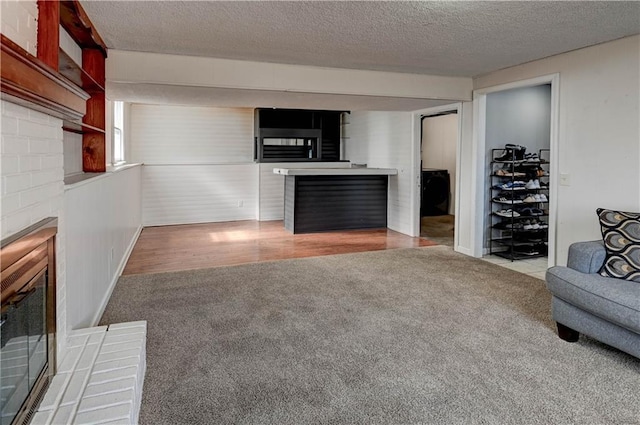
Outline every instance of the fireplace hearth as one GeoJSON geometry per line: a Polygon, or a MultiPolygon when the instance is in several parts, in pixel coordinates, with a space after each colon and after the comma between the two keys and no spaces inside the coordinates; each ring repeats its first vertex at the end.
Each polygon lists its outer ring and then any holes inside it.
{"type": "Polygon", "coordinates": [[[0,318],[0,376],[1,386],[0,409],[0,425],[20,425],[29,423],[55,372],[56,332],[55,237],[57,230],[57,218],[48,218],[0,242],[1,313],[0,318]]]}

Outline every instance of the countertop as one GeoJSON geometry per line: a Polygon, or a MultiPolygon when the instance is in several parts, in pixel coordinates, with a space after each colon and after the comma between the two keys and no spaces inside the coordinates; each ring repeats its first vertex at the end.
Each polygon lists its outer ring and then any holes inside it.
{"type": "Polygon", "coordinates": [[[347,176],[352,175],[397,175],[398,173],[397,169],[377,168],[274,168],[272,173],[281,175],[298,176],[331,175],[343,175],[347,176]]]}

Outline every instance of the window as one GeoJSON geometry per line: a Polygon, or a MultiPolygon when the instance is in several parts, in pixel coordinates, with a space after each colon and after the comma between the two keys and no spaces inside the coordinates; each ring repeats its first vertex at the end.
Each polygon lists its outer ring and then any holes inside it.
{"type": "Polygon", "coordinates": [[[123,102],[119,101],[114,101],[114,112],[113,119],[114,123],[113,134],[113,148],[112,152],[113,160],[113,165],[125,162],[124,147],[124,135],[123,131],[124,127],[124,111],[123,102]]]}

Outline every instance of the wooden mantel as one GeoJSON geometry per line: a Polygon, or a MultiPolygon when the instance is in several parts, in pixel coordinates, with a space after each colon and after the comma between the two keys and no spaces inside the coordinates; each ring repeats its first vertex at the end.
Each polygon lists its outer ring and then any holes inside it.
{"type": "Polygon", "coordinates": [[[82,119],[86,112],[86,100],[90,98],[89,94],[34,56],[30,54],[8,38],[2,33],[1,38],[1,48],[0,87],[2,99],[64,119],[75,121],[82,119]]]}
{"type": "Polygon", "coordinates": [[[62,119],[64,130],[82,134],[83,142],[82,152],[84,172],[104,172],[106,168],[106,127],[105,60],[107,56],[107,47],[78,1],[38,0],[37,57],[32,55],[5,36],[1,35],[1,90],[2,98],[62,119]],[[59,47],[61,25],[82,50],[82,65],[77,64],[59,47]]]}

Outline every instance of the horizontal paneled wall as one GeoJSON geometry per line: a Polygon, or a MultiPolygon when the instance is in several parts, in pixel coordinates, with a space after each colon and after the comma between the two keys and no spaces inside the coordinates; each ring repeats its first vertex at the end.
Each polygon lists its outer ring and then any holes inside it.
{"type": "Polygon", "coordinates": [[[102,314],[115,284],[141,229],[140,177],[141,167],[137,166],[113,173],[107,173],[102,176],[65,188],[64,203],[64,227],[66,243],[65,249],[66,263],[67,320],[69,329],[78,329],[96,325],[102,314]]]}
{"type": "Polygon", "coordinates": [[[130,114],[131,130],[131,161],[149,164],[190,164],[244,162],[253,161],[253,108],[221,108],[162,105],[149,105],[133,104],[130,114]]]}
{"type": "Polygon", "coordinates": [[[144,163],[142,180],[143,224],[148,226],[255,219],[257,213],[258,167],[253,161],[253,108],[222,108],[135,104],[131,106],[130,123],[130,150],[133,161],[144,163]]]}
{"type": "Polygon", "coordinates": [[[256,219],[257,206],[258,165],[252,164],[202,165],[144,165],[142,184],[143,190],[143,224],[147,226],[256,219]]]}

